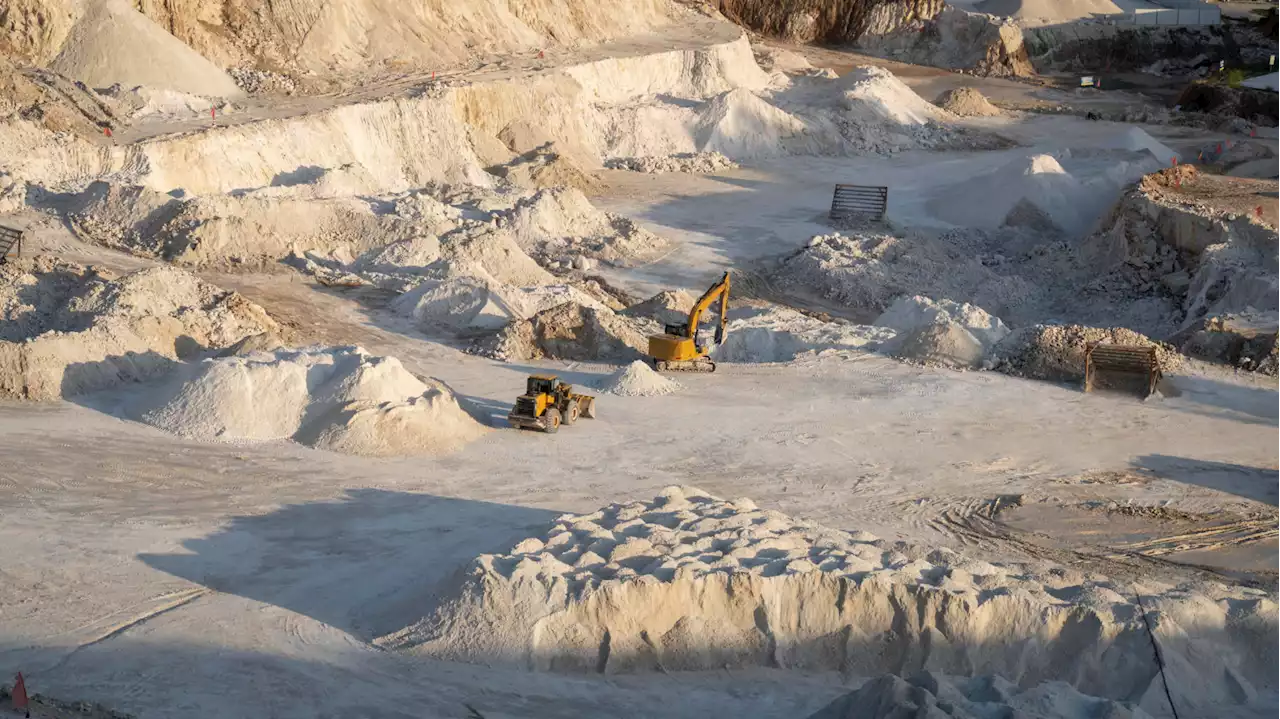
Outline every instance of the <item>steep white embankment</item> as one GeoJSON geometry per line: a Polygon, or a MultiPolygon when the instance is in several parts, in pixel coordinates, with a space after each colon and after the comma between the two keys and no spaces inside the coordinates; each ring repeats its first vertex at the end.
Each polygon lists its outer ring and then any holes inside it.
{"type": "Polygon", "coordinates": [[[1201,200],[1195,196],[1199,173],[1192,167],[1184,166],[1147,175],[1138,186],[1128,189],[1102,225],[1103,229],[1088,239],[1085,247],[1099,272],[1110,272],[1119,269],[1135,272],[1140,279],[1160,287],[1179,301],[1183,315],[1180,329],[1188,328],[1204,318],[1242,312],[1280,310],[1277,298],[1277,237],[1275,229],[1256,216],[1213,206],[1213,199],[1201,200]],[[1183,186],[1188,187],[1188,196],[1180,194],[1183,186]]]}
{"type": "Polygon", "coordinates": [[[593,117],[595,103],[617,103],[658,94],[702,100],[738,87],[761,90],[769,80],[754,62],[748,42],[738,29],[723,23],[708,24],[707,45],[601,60],[539,72],[513,72],[465,84],[436,85],[417,97],[401,97],[343,105],[295,117],[263,120],[210,129],[196,134],[161,137],[122,147],[99,147],[71,137],[52,138],[32,124],[14,121],[0,139],[0,161],[28,180],[50,186],[73,186],[104,177],[123,177],[163,193],[178,189],[193,195],[269,186],[277,176],[306,167],[338,167],[354,163],[365,167],[376,185],[368,189],[391,193],[438,182],[491,183],[483,168],[487,164],[472,147],[502,145],[496,138],[507,129],[535,118],[548,139],[575,151],[575,159],[599,164],[605,142],[593,117]]]}
{"type": "Polygon", "coordinates": [[[493,55],[503,56],[587,45],[647,33],[687,19],[692,13],[669,0],[549,0],[515,3],[504,0],[419,0],[411,3],[382,0],[291,0],[287,2],[225,2],[221,0],[147,0],[141,3],[143,12],[201,53],[224,66],[254,66],[265,61],[282,69],[322,74],[453,67],[493,55]]]}
{"type": "MultiPolygon", "coordinates": [[[[581,47],[657,31],[687,22],[694,13],[669,0],[546,0],[535,3],[512,3],[505,0],[470,0],[464,3],[430,0],[407,3],[384,0],[292,0],[285,2],[206,0],[136,0],[118,3],[142,20],[168,32],[193,55],[197,53],[218,67],[269,67],[293,74],[342,77],[411,69],[444,69],[470,64],[482,59],[581,47]]],[[[73,24],[115,2],[100,0],[10,0],[0,16],[0,36],[5,36],[14,52],[36,64],[44,64],[66,49],[73,24]]],[[[113,62],[129,62],[144,55],[135,51],[118,53],[113,62]]]]}
{"type": "MultiPolygon", "coordinates": [[[[671,487],[652,500],[610,505],[590,514],[561,516],[546,534],[521,541],[509,554],[477,557],[459,593],[418,623],[378,643],[456,660],[510,664],[539,670],[617,672],[699,670],[757,666],[842,671],[857,677],[890,672],[904,676],[924,668],[947,674],[997,673],[1025,687],[1058,678],[1086,693],[1163,708],[1164,697],[1148,634],[1131,586],[1096,575],[1086,577],[1067,567],[983,562],[952,551],[887,542],[866,533],[836,530],[759,508],[748,499],[723,500],[691,487],[671,487]]],[[[1152,581],[1141,587],[1152,631],[1160,644],[1178,707],[1203,709],[1261,701],[1276,685],[1276,604],[1273,592],[1204,583],[1179,587],[1152,581]]]]}

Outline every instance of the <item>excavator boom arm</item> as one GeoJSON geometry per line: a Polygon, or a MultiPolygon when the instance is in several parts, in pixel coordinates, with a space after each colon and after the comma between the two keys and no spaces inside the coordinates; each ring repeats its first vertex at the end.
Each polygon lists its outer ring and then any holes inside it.
{"type": "Polygon", "coordinates": [[[714,302],[718,299],[720,300],[720,318],[716,333],[717,342],[722,341],[726,320],[730,279],[729,272],[725,272],[721,279],[713,285],[700,297],[691,310],[688,317],[688,337],[695,338],[702,313],[714,302]]]}

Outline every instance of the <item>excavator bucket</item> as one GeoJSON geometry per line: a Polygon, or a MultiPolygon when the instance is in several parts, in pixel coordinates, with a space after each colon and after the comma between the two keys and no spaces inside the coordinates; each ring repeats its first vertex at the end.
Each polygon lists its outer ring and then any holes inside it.
{"type": "Polygon", "coordinates": [[[1129,385],[1133,385],[1145,399],[1155,393],[1162,375],[1155,346],[1131,346],[1095,342],[1086,346],[1084,376],[1084,392],[1092,392],[1097,384],[1100,375],[1119,375],[1125,377],[1129,385]]]}

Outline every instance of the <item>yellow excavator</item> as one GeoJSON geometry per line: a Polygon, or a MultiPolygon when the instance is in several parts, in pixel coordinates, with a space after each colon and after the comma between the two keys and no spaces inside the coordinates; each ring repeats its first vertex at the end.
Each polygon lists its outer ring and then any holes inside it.
{"type": "Polygon", "coordinates": [[[654,368],[659,371],[673,370],[714,372],[717,364],[708,357],[710,348],[700,342],[699,325],[703,313],[715,302],[719,300],[719,318],[714,337],[714,343],[718,345],[723,341],[725,335],[730,285],[730,272],[725,272],[721,279],[709,288],[693,306],[685,323],[665,325],[663,334],[651,335],[648,339],[648,351],[654,368]]]}

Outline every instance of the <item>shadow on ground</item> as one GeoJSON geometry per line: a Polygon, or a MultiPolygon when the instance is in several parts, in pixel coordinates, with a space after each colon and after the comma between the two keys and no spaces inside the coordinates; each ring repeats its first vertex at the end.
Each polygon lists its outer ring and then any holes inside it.
{"type": "Polygon", "coordinates": [[[1276,506],[1278,501],[1278,470],[1273,468],[1253,467],[1221,462],[1208,461],[1154,454],[1141,456],[1132,461],[1132,465],[1146,470],[1161,478],[1213,489],[1276,506]]]}
{"type": "Polygon", "coordinates": [[[375,489],[355,489],[339,501],[287,505],[269,514],[237,517],[215,534],[185,542],[188,554],[138,555],[147,565],[226,594],[233,594],[288,609],[368,640],[419,619],[433,609],[438,592],[444,591],[477,554],[507,550],[520,539],[542,532],[559,512],[477,501],[375,489]]]}
{"type": "Polygon", "coordinates": [[[1184,411],[1236,420],[1247,423],[1276,426],[1280,411],[1276,390],[1267,388],[1246,386],[1219,381],[1207,377],[1185,376],[1178,375],[1164,378],[1161,384],[1161,391],[1172,401],[1167,404],[1184,411]]]}

